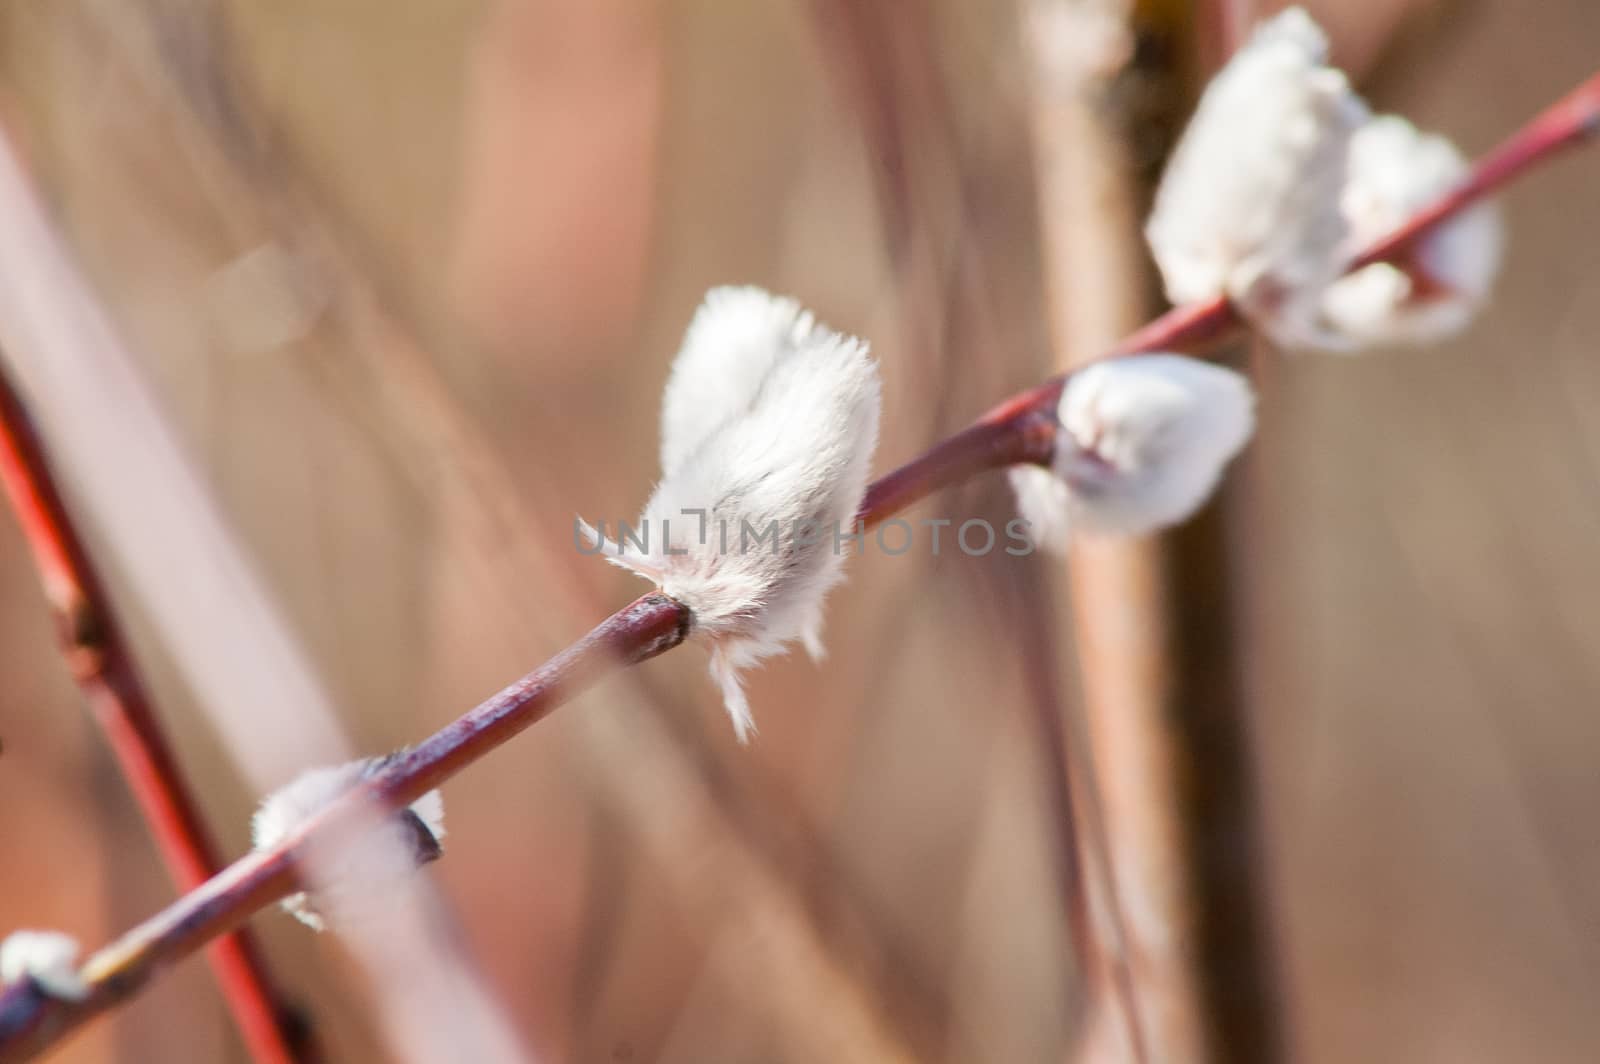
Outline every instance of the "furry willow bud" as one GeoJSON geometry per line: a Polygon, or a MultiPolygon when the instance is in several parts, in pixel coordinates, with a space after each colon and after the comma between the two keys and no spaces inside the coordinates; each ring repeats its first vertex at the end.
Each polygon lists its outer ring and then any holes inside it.
{"type": "Polygon", "coordinates": [[[1179,355],[1151,354],[1110,360],[1085,367],[1068,377],[1057,409],[1060,422],[1052,470],[1021,466],[1010,471],[1019,506],[1037,543],[1059,550],[1071,534],[1133,535],[1150,533],[1186,520],[1211,496],[1227,463],[1247,444],[1254,427],[1254,395],[1245,377],[1230,370],[1179,355]]]}
{"type": "MultiPolygon", "coordinates": [[[[1323,310],[1328,323],[1352,344],[1427,343],[1445,339],[1466,327],[1486,300],[1498,272],[1504,241],[1502,220],[1496,204],[1484,202],[1422,237],[1400,264],[1380,263],[1368,266],[1334,283],[1323,297],[1323,310]]],[[[1409,121],[1397,116],[1379,116],[1365,125],[1352,141],[1348,176],[1341,201],[1353,244],[1361,246],[1380,239],[1453,188],[1468,173],[1468,162],[1445,137],[1419,132],[1409,121]]]]}
{"type": "Polygon", "coordinates": [[[754,729],[739,673],[800,638],[814,657],[822,654],[820,631],[824,595],[843,578],[844,549],[865,487],[876,441],[881,399],[879,377],[865,343],[822,327],[796,303],[754,288],[712,289],[689,329],[664,393],[661,453],[663,477],[634,528],[621,529],[614,540],[582,525],[609,560],[647,578],[691,610],[692,632],[710,644],[711,668],[741,741],[754,729]]]}
{"type": "MultiPolygon", "coordinates": [[[[311,849],[303,876],[313,887],[284,899],[283,908],[313,929],[324,930],[328,923],[357,916],[404,875],[442,855],[441,840],[445,837],[443,797],[434,789],[404,809],[357,835],[341,834],[328,845],[311,849]]],[[[398,754],[309,769],[267,797],[252,818],[252,841],[257,851],[275,848],[309,820],[360,783],[383,770],[398,754]]]]}
{"type": "Polygon", "coordinates": [[[1294,7],[1261,24],[1248,42],[1210,83],[1163,176],[1145,233],[1172,301],[1181,304],[1227,295],[1250,321],[1282,344],[1334,344],[1319,320],[1323,289],[1339,275],[1346,225],[1339,201],[1351,138],[1369,114],[1341,71],[1327,66],[1327,37],[1303,10],[1294,7]]]}
{"type": "Polygon", "coordinates": [[[62,932],[47,930],[18,930],[8,935],[0,944],[0,984],[9,985],[29,978],[42,990],[51,996],[71,1001],[82,1000],[89,992],[78,972],[77,963],[80,947],[76,939],[62,932]]]}

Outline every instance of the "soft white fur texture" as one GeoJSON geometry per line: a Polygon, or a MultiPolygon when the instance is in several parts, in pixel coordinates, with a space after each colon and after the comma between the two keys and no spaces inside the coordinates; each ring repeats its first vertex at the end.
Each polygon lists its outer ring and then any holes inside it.
{"type": "Polygon", "coordinates": [[[89,989],[78,974],[77,963],[80,947],[76,939],[64,933],[50,930],[18,930],[8,935],[0,944],[0,984],[10,985],[28,977],[50,996],[71,1001],[83,1000],[89,989]]]}
{"type": "Polygon", "coordinates": [[[775,296],[759,288],[726,286],[710,289],[691,321],[664,389],[661,425],[661,460],[663,476],[671,476],[709,435],[728,420],[746,413],[774,364],[793,355],[820,333],[812,315],[794,300],[775,296]]]}
{"type": "Polygon", "coordinates": [[[1172,301],[1181,304],[1227,295],[1252,322],[1277,341],[1290,346],[1335,344],[1319,318],[1321,292],[1338,276],[1347,223],[1339,205],[1351,139],[1368,117],[1367,107],[1351,89],[1343,73],[1326,65],[1328,40],[1304,10],[1292,8],[1260,24],[1249,41],[1210,83],[1163,176],[1145,232],[1172,301]]]}
{"type": "Polygon", "coordinates": [[[1057,408],[1062,430],[1058,431],[1053,470],[1018,468],[1011,472],[1020,510],[1037,545],[1060,550],[1071,534],[1136,535],[1154,532],[1186,520],[1211,496],[1228,462],[1248,443],[1254,427],[1254,395],[1245,377],[1228,369],[1178,355],[1154,354],[1115,359],[1085,367],[1069,377],[1057,408]]]}
{"type": "MultiPolygon", "coordinates": [[[[1323,311],[1330,324],[1355,345],[1422,344],[1446,339],[1465,328],[1485,303],[1498,273],[1504,246],[1503,222],[1497,205],[1488,202],[1468,210],[1427,235],[1415,247],[1413,265],[1430,284],[1422,294],[1407,271],[1385,263],[1370,265],[1334,283],[1324,296],[1323,311]]],[[[1466,176],[1470,164],[1446,138],[1418,131],[1408,120],[1397,116],[1380,116],[1365,124],[1352,141],[1348,177],[1341,201],[1353,244],[1360,247],[1388,235],[1417,211],[1429,206],[1466,176]]]]}
{"type": "Polygon", "coordinates": [[[1014,466],[1007,472],[1016,499],[1019,516],[1027,523],[1027,534],[1034,546],[1058,553],[1064,553],[1070,542],[1073,502],[1070,488],[1054,470],[1031,464],[1014,466]]]}
{"type": "MultiPolygon", "coordinates": [[[[331,910],[342,914],[363,902],[361,896],[382,888],[392,876],[393,856],[384,850],[408,854],[416,844],[406,831],[379,831],[375,846],[351,846],[333,859],[321,850],[312,877],[320,882],[313,899],[308,892],[297,893],[283,900],[282,907],[315,930],[325,930],[331,910]]],[[[351,761],[340,765],[310,768],[265,798],[252,819],[252,841],[256,851],[273,848],[342,795],[389,764],[396,754],[351,761]]],[[[408,806],[438,844],[446,836],[442,795],[433,789],[408,806]]],[[[409,871],[417,862],[413,861],[399,872],[409,871]]]]}
{"type": "Polygon", "coordinates": [[[835,539],[836,530],[848,535],[865,489],[877,435],[881,401],[879,375],[864,342],[823,328],[795,302],[752,288],[712,289],[691,325],[664,394],[662,444],[663,477],[638,519],[648,545],[591,534],[609,560],[642,575],[691,609],[693,631],[711,646],[711,668],[741,741],[755,729],[739,673],[798,639],[820,657],[822,606],[827,592],[841,580],[848,542],[835,539]],[[779,531],[776,550],[770,537],[759,539],[775,523],[779,531]],[[685,511],[706,510],[704,519],[685,511]]]}

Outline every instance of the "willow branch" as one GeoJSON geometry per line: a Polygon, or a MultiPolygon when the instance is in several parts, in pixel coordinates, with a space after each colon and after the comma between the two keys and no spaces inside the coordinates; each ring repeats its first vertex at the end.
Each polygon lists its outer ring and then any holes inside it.
{"type": "MultiPolygon", "coordinates": [[[[18,520],[57,623],[60,646],[70,670],[107,741],[178,889],[189,892],[206,883],[223,864],[198,812],[197,805],[161,729],[103,585],[74,526],[22,402],[4,373],[0,373],[0,484],[18,520]]],[[[256,945],[244,931],[220,938],[209,951],[213,970],[251,1056],[259,1064],[290,1064],[311,1057],[305,1035],[292,1039],[286,1027],[287,1011],[282,1008],[256,945]]]]}
{"type": "MultiPolygon", "coordinates": [[[[80,972],[90,991],[83,1001],[71,1002],[45,996],[29,981],[0,992],[0,1064],[30,1060],[87,1020],[133,995],[148,979],[297,889],[297,866],[310,844],[359,822],[372,801],[388,808],[401,808],[493,750],[611,672],[649,660],[681,644],[689,634],[691,618],[686,606],[655,591],[619,610],[566,650],[424,741],[377,776],[312,819],[277,848],[249,854],[88,959],[80,972]]],[[[999,404],[973,424],[870,486],[857,518],[870,528],[934,493],[984,471],[1026,462],[1049,463],[1056,427],[1053,408],[1067,377],[1064,373],[999,404]]],[[[1406,247],[1510,181],[1600,130],[1600,73],[1534,120],[1476,166],[1464,183],[1374,247],[1401,256],[1406,247]]],[[[1237,334],[1245,323],[1227,302],[1221,300],[1172,310],[1124,340],[1105,359],[1156,350],[1195,350],[1237,334]]],[[[1353,267],[1375,261],[1370,249],[1352,258],[1353,267]]]]}
{"type": "Polygon", "coordinates": [[[1566,150],[1590,142],[1600,131],[1600,73],[1596,73],[1479,160],[1458,186],[1389,235],[1360,252],[1353,260],[1352,270],[1378,262],[1401,260],[1416,242],[1465,209],[1491,195],[1535,166],[1566,150]]]}
{"type": "MultiPolygon", "coordinates": [[[[1351,256],[1350,272],[1382,261],[1403,265],[1411,248],[1421,239],[1539,165],[1600,135],[1600,73],[1596,73],[1476,162],[1459,184],[1428,207],[1416,213],[1394,231],[1351,256]]],[[[1206,349],[1237,336],[1244,323],[1233,306],[1223,298],[1174,308],[1124,340],[1104,358],[1158,350],[1174,351],[1206,349]]],[[[1055,399],[1064,378],[1058,377],[1037,389],[1035,398],[1055,399]]]]}

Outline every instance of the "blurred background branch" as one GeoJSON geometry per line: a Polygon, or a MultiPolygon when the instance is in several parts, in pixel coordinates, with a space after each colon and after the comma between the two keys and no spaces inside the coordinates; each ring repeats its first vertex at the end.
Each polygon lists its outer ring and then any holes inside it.
{"type": "MultiPolygon", "coordinates": [[[[189,787],[167,743],[104,587],[72,522],[34,428],[6,373],[0,370],[0,481],[32,553],[56,621],[63,656],[123,773],[126,782],[180,892],[198,888],[222,867],[189,787]]],[[[320,1059],[309,1024],[278,997],[252,935],[243,929],[217,939],[206,952],[253,1061],[286,1064],[320,1059]]]]}

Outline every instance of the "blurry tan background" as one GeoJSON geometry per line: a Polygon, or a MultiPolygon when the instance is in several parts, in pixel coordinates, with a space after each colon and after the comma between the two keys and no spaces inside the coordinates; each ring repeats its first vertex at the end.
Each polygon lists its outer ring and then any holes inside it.
{"type": "MultiPolygon", "coordinates": [[[[0,110],[90,275],[331,685],[362,748],[376,753],[422,736],[568,642],[639,588],[571,547],[570,516],[629,517],[652,484],[658,395],[679,334],[706,286],[748,281],[797,295],[832,324],[869,336],[885,370],[884,470],[1048,369],[1024,59],[1014,6],[950,1],[906,17],[883,69],[912,72],[906,203],[880,198],[885,161],[866,149],[848,63],[826,28],[826,2],[17,0],[0,13],[0,110]]],[[[1295,1058],[1313,1062],[1586,1061],[1600,1056],[1600,839],[1599,422],[1600,156],[1578,156],[1534,177],[1507,198],[1512,248],[1494,307],[1467,338],[1434,351],[1282,364],[1270,394],[1273,450],[1256,461],[1262,521],[1249,546],[1253,709],[1295,1058]]],[[[1047,559],[933,557],[865,557],[828,607],[828,663],[774,662],[751,683],[761,739],[739,750],[692,647],[590,693],[449,786],[450,853],[431,873],[455,905],[463,937],[530,1046],[548,1059],[577,1061],[1064,1060],[1081,1014],[1051,856],[1052,837],[1017,630],[1047,559]]],[[[0,521],[0,926],[57,926],[96,944],[161,905],[171,889],[53,648],[48,615],[11,521],[0,521]]],[[[1590,0],[1451,0],[1411,4],[1315,3],[1372,99],[1479,151],[1590,72],[1600,54],[1600,9],[1590,0]]],[[[191,961],[58,1054],[63,1062],[242,1060],[204,965],[191,961]]],[[[273,912],[255,921],[277,967],[339,1060],[386,1059],[338,947],[273,912]]],[[[138,629],[169,722],[230,855],[244,849],[252,801],[151,631],[138,629]]],[[[913,515],[1008,517],[1000,478],[989,478],[913,515]]]]}

